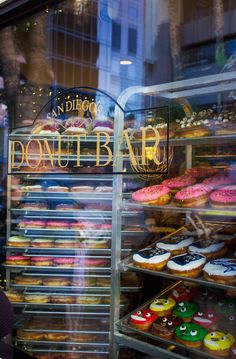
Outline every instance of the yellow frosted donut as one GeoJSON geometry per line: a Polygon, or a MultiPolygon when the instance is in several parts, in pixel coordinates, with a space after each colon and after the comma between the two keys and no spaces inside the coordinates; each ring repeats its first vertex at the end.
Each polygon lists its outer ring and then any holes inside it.
{"type": "Polygon", "coordinates": [[[225,334],[224,332],[218,331],[214,331],[207,334],[204,339],[204,346],[209,349],[213,351],[216,350],[226,350],[230,348],[234,342],[235,341],[234,337],[230,334],[225,334]]]}
{"type": "Polygon", "coordinates": [[[160,316],[164,316],[171,312],[176,303],[175,300],[169,297],[170,298],[158,298],[153,301],[150,306],[150,310],[156,313],[160,316]]]}

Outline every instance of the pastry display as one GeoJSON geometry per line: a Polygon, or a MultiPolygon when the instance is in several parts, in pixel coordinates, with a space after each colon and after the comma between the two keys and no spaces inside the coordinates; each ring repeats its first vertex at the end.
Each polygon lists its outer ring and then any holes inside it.
{"type": "Polygon", "coordinates": [[[171,199],[170,190],[168,187],[161,185],[153,185],[155,186],[145,187],[137,191],[132,194],[132,199],[135,201],[145,204],[165,205],[165,204],[169,203],[170,199],[171,199]]]}
{"type": "Polygon", "coordinates": [[[30,239],[26,237],[22,236],[12,236],[10,237],[9,237],[7,241],[7,245],[11,247],[25,247],[29,246],[30,242],[30,239]]]}
{"type": "Polygon", "coordinates": [[[198,112],[193,112],[193,113],[186,116],[181,119],[176,119],[176,123],[178,124],[177,133],[177,137],[184,138],[190,138],[199,137],[210,136],[212,132],[210,127],[211,123],[212,122],[208,119],[212,116],[212,110],[211,109],[207,110],[203,110],[197,113],[198,112]]]}
{"type": "Polygon", "coordinates": [[[175,316],[174,315],[172,316],[167,316],[158,318],[153,324],[152,327],[152,334],[168,340],[172,339],[174,335],[176,327],[181,324],[181,320],[175,316]]]}
{"type": "Polygon", "coordinates": [[[223,187],[211,193],[209,198],[210,200],[210,205],[213,207],[220,208],[224,208],[228,206],[231,208],[235,207],[236,203],[236,185],[233,185],[229,186],[223,187]]]}
{"type": "Polygon", "coordinates": [[[235,285],[236,283],[236,259],[232,259],[222,258],[223,259],[219,259],[213,260],[209,262],[204,266],[203,271],[204,278],[209,281],[225,284],[231,285],[235,285]]]}
{"type": "Polygon", "coordinates": [[[194,238],[190,236],[186,236],[176,235],[177,236],[172,236],[168,238],[167,238],[163,241],[157,242],[156,247],[162,249],[166,250],[170,252],[171,252],[172,256],[175,255],[188,252],[187,251],[189,246],[193,243],[195,239],[194,238]]]}
{"type": "Polygon", "coordinates": [[[145,268],[153,270],[160,270],[165,267],[171,255],[171,253],[163,249],[155,248],[148,248],[141,250],[134,254],[133,257],[134,265],[138,267],[145,268]]]}
{"type": "Polygon", "coordinates": [[[177,302],[190,301],[192,299],[193,295],[193,291],[188,287],[184,285],[179,285],[181,286],[178,286],[173,289],[171,294],[175,301],[177,302]]]}
{"type": "Polygon", "coordinates": [[[175,333],[176,341],[188,347],[196,348],[200,348],[202,346],[203,340],[207,333],[207,330],[203,327],[197,324],[188,322],[182,324],[177,327],[175,333]]]}
{"type": "Polygon", "coordinates": [[[196,313],[193,317],[193,322],[204,327],[205,328],[210,331],[211,330],[216,330],[217,328],[220,324],[220,317],[214,310],[208,309],[210,310],[205,310],[204,312],[200,311],[196,313]]]}
{"type": "Polygon", "coordinates": [[[195,242],[189,246],[188,251],[191,253],[196,253],[204,255],[207,259],[207,260],[220,258],[224,256],[227,251],[227,246],[225,242],[213,242],[212,244],[208,242],[206,243],[205,244],[203,240],[195,242]]]}
{"type": "Polygon", "coordinates": [[[177,316],[179,318],[184,322],[190,322],[195,314],[198,312],[198,308],[196,304],[192,302],[186,301],[182,302],[179,302],[175,307],[173,310],[173,314],[177,316]]]}
{"type": "Polygon", "coordinates": [[[160,317],[169,316],[171,313],[176,303],[174,299],[170,297],[168,298],[158,298],[153,301],[150,305],[150,310],[158,315],[158,317],[160,317]]]}
{"type": "Polygon", "coordinates": [[[210,186],[202,184],[195,184],[197,185],[190,186],[183,189],[176,193],[174,199],[177,205],[184,207],[196,207],[203,206],[208,202],[208,198],[210,193],[212,189],[210,186]]]}
{"type": "Polygon", "coordinates": [[[227,334],[223,332],[219,331],[212,331],[206,335],[203,342],[204,342],[204,347],[205,351],[212,355],[216,357],[226,357],[230,354],[230,349],[235,340],[233,336],[231,334],[227,334]]]}
{"type": "Polygon", "coordinates": [[[186,254],[181,254],[173,257],[168,261],[167,265],[167,269],[172,273],[179,276],[195,278],[199,276],[201,273],[205,263],[206,263],[206,257],[200,254],[196,254],[184,253],[186,254]]]}
{"type": "Polygon", "coordinates": [[[173,178],[164,180],[162,183],[162,185],[164,185],[170,188],[172,193],[174,194],[178,191],[185,187],[193,185],[196,183],[196,179],[193,177],[187,175],[183,175],[183,176],[173,178]]]}
{"type": "Polygon", "coordinates": [[[151,327],[153,323],[157,318],[157,314],[149,310],[139,310],[131,315],[130,320],[129,322],[131,326],[135,327],[137,329],[144,331],[148,331],[151,327]]]}

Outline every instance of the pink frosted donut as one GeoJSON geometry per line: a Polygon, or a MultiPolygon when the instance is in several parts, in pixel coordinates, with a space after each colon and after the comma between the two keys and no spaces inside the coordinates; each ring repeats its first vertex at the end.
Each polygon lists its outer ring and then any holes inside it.
{"type": "Polygon", "coordinates": [[[40,256],[36,256],[38,257],[31,257],[31,261],[34,262],[39,262],[47,260],[53,260],[53,258],[52,257],[48,257],[44,256],[46,257],[40,256]]]}
{"type": "Polygon", "coordinates": [[[21,220],[18,224],[18,227],[21,228],[44,228],[46,224],[46,221],[40,220],[34,220],[25,219],[21,220]]]}
{"type": "Polygon", "coordinates": [[[162,202],[159,204],[165,204],[169,202],[170,198],[170,190],[167,186],[161,185],[153,185],[155,186],[145,187],[137,191],[132,194],[132,199],[135,201],[145,203],[160,202],[158,201],[162,202]]]}
{"type": "Polygon", "coordinates": [[[79,265],[82,266],[88,266],[92,267],[103,266],[107,264],[108,264],[109,261],[107,259],[89,258],[83,258],[79,259],[79,265]]]}
{"type": "Polygon", "coordinates": [[[218,207],[230,205],[230,206],[235,205],[236,205],[236,185],[232,185],[230,186],[222,187],[222,188],[215,191],[211,193],[210,198],[210,202],[212,206],[216,206],[218,207]]]}
{"type": "Polygon", "coordinates": [[[11,255],[6,257],[6,264],[13,265],[13,264],[16,265],[26,265],[30,264],[30,257],[23,256],[19,255],[11,255]]]}
{"type": "Polygon", "coordinates": [[[196,183],[196,179],[190,176],[184,175],[183,176],[175,177],[176,178],[167,179],[162,182],[162,184],[170,188],[171,189],[175,189],[182,188],[188,186],[193,185],[196,183]]]}
{"type": "Polygon", "coordinates": [[[72,223],[71,224],[71,228],[76,229],[89,229],[94,228],[98,225],[94,222],[90,221],[77,221],[72,223]]]}
{"type": "Polygon", "coordinates": [[[53,258],[50,257],[36,256],[35,257],[31,257],[31,265],[34,266],[52,266],[53,264],[53,258]]]}
{"type": "Polygon", "coordinates": [[[73,267],[74,265],[74,258],[66,258],[62,257],[64,258],[54,258],[54,265],[58,266],[69,267],[73,267]]]}
{"type": "Polygon", "coordinates": [[[51,220],[53,221],[48,221],[46,227],[48,229],[68,229],[69,227],[69,223],[66,221],[61,221],[51,220]]]}
{"type": "Polygon", "coordinates": [[[213,188],[217,188],[223,185],[229,185],[234,183],[235,181],[233,177],[231,175],[223,173],[219,173],[212,177],[208,178],[207,178],[201,183],[212,186],[213,188]]]}
{"type": "Polygon", "coordinates": [[[207,202],[208,198],[208,194],[212,191],[212,187],[202,184],[195,184],[197,185],[190,186],[181,190],[177,192],[174,198],[178,204],[179,204],[185,207],[194,206],[198,206],[203,205],[207,202]]]}

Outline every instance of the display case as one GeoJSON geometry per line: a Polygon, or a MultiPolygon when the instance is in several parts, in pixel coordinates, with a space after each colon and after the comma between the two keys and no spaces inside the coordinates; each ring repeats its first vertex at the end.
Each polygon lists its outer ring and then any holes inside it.
{"type": "MultiPolygon", "coordinates": [[[[135,309],[114,324],[114,335],[116,343],[126,345],[154,357],[163,358],[199,358],[234,357],[235,353],[235,290],[236,278],[235,245],[235,196],[236,192],[235,151],[236,132],[235,119],[235,102],[232,93],[236,86],[236,72],[222,74],[149,87],[128,88],[117,100],[124,109],[130,109],[135,104],[136,108],[159,107],[168,106],[170,110],[170,121],[167,130],[169,136],[168,143],[171,156],[168,167],[168,174],[160,174],[160,167],[156,166],[156,171],[150,167],[149,177],[137,169],[137,178],[143,180],[142,190],[133,190],[129,198],[121,194],[118,198],[120,212],[116,225],[118,234],[122,221],[122,211],[142,210],[153,236],[150,244],[142,247],[122,261],[119,260],[121,244],[121,236],[116,239],[116,267],[114,277],[121,273],[128,271],[140,273],[149,278],[148,285],[144,287],[146,295],[141,306],[137,305],[135,309]],[[161,238],[156,236],[163,226],[160,217],[166,212],[179,223],[179,229],[161,238]]],[[[116,180],[114,188],[122,188],[122,181],[126,178],[122,173],[116,180]]],[[[142,141],[135,138],[135,133],[140,130],[134,125],[134,146],[142,146],[142,141]]],[[[156,127],[160,129],[160,114],[155,109],[156,127]]],[[[128,118],[120,113],[120,131],[128,118]]],[[[148,125],[148,112],[146,112],[141,123],[144,127],[148,125]]],[[[160,138],[159,147],[166,146],[166,138],[160,138]]],[[[117,304],[120,290],[116,288],[117,304]]],[[[124,151],[124,147],[118,146],[118,151],[124,151]]],[[[125,164],[121,160],[120,169],[125,164]]]]}
{"type": "MultiPolygon", "coordinates": [[[[104,168],[103,164],[108,161],[108,154],[103,154],[99,157],[100,165],[95,167],[97,159],[97,137],[94,128],[103,122],[103,131],[110,130],[110,141],[107,151],[111,151],[113,144],[113,120],[112,116],[106,128],[106,122],[88,110],[69,111],[59,119],[42,121],[50,111],[65,102],[69,95],[67,90],[61,97],[59,105],[58,98],[45,107],[31,126],[12,130],[9,136],[9,144],[7,241],[5,246],[6,258],[3,264],[6,275],[6,294],[15,308],[15,331],[14,344],[35,357],[59,358],[107,358],[111,350],[112,344],[110,340],[111,284],[112,228],[113,214],[117,205],[112,206],[113,190],[113,175],[111,166],[104,168]],[[91,116],[86,122],[86,138],[80,140],[80,155],[78,161],[78,131],[81,135],[81,122],[77,133],[74,127],[80,117],[86,113],[91,116]],[[66,133],[66,123],[72,126],[73,121],[73,131],[66,133]]],[[[121,302],[119,310],[124,314],[130,303],[143,286],[138,275],[130,273],[121,278],[121,302]]],[[[110,98],[96,90],[80,89],[73,89],[70,96],[82,102],[90,100],[93,104],[98,103],[102,106],[104,115],[108,116],[107,110],[115,107],[110,98]]],[[[121,235],[128,239],[135,235],[130,228],[125,227],[121,235]]],[[[127,256],[133,247],[126,244],[122,249],[123,256],[127,256]]],[[[125,213],[130,218],[140,214],[140,212],[125,213]]],[[[101,142],[107,132],[101,134],[101,142]]],[[[136,235],[141,236],[142,231],[136,235]]]]}

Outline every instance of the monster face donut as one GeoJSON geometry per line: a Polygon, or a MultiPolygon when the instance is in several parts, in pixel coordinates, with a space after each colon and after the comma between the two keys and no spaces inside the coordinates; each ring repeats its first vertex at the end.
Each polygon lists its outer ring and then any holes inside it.
{"type": "Polygon", "coordinates": [[[129,322],[131,326],[140,330],[147,331],[149,330],[152,325],[152,324],[157,318],[157,314],[154,313],[148,310],[141,310],[132,314],[129,322]]]}
{"type": "Polygon", "coordinates": [[[219,259],[213,260],[209,262],[204,266],[203,270],[204,278],[210,281],[221,283],[223,284],[234,285],[236,284],[236,260],[232,259],[222,258],[223,259],[219,259]]]}
{"type": "Polygon", "coordinates": [[[220,299],[222,300],[218,301],[215,307],[215,309],[219,314],[228,316],[229,314],[232,315],[236,315],[236,302],[234,299],[228,298],[224,298],[226,299],[220,299]]]}
{"type": "Polygon", "coordinates": [[[171,255],[168,251],[161,249],[147,248],[142,250],[141,250],[134,254],[133,257],[134,265],[138,267],[150,269],[155,270],[161,270],[167,263],[171,255]]]}
{"type": "Polygon", "coordinates": [[[177,304],[173,311],[173,314],[179,318],[184,322],[189,322],[191,321],[193,316],[198,312],[198,306],[191,302],[185,301],[186,302],[181,302],[177,304]]]}
{"type": "Polygon", "coordinates": [[[172,294],[172,296],[176,302],[188,301],[192,299],[193,295],[192,291],[187,287],[183,285],[182,285],[173,289],[172,294]]]}
{"type": "Polygon", "coordinates": [[[204,349],[210,354],[215,356],[226,357],[230,354],[230,349],[235,340],[233,336],[230,334],[225,334],[224,332],[218,331],[214,331],[207,334],[204,339],[204,349]]]}
{"type": "Polygon", "coordinates": [[[155,313],[159,316],[161,317],[170,315],[172,311],[172,310],[176,303],[175,300],[169,297],[170,298],[158,298],[153,301],[150,306],[150,310],[155,313]]]}
{"type": "Polygon", "coordinates": [[[178,326],[175,331],[176,341],[188,347],[197,348],[201,347],[203,339],[207,333],[207,330],[201,326],[194,323],[185,323],[178,326]]]}
{"type": "Polygon", "coordinates": [[[231,333],[232,335],[236,336],[236,313],[232,313],[234,314],[225,315],[220,323],[220,329],[227,333],[231,333]]]}
{"type": "Polygon", "coordinates": [[[220,316],[215,313],[215,312],[211,310],[207,310],[204,312],[197,312],[193,317],[193,322],[196,324],[200,325],[209,330],[214,330],[217,328],[219,320],[220,320],[220,316]]]}
{"type": "Polygon", "coordinates": [[[175,316],[170,316],[166,317],[167,316],[159,318],[153,323],[152,330],[152,334],[156,335],[164,339],[166,339],[168,340],[173,338],[176,327],[181,324],[181,320],[175,316]]]}
{"type": "Polygon", "coordinates": [[[168,261],[167,266],[168,270],[172,273],[178,275],[186,277],[196,278],[197,277],[201,274],[202,270],[203,267],[206,262],[206,257],[200,254],[196,254],[184,253],[186,254],[181,254],[173,257],[168,261]]]}

